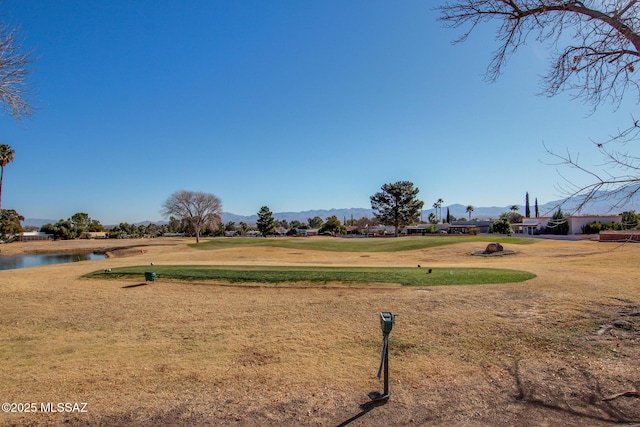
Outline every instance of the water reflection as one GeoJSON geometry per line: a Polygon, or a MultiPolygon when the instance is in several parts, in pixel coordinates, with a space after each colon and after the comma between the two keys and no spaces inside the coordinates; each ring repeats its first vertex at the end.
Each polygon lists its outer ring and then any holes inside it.
{"type": "Polygon", "coordinates": [[[33,254],[10,256],[0,256],[0,270],[4,270],[25,268],[45,265],[92,260],[104,259],[106,257],[104,254],[88,253],[59,253],[55,254],[33,254]]]}

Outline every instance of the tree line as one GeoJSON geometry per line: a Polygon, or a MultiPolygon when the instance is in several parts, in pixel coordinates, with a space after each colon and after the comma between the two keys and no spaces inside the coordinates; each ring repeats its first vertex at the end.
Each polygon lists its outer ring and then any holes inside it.
{"type": "MultiPolygon", "coordinates": [[[[175,235],[194,236],[199,243],[201,236],[215,237],[222,236],[245,236],[259,234],[265,237],[272,235],[297,235],[308,230],[316,230],[318,234],[335,236],[347,234],[348,226],[352,234],[375,234],[374,230],[380,225],[393,226],[395,236],[399,236],[401,228],[416,224],[431,224],[423,230],[427,233],[439,233],[435,225],[439,223],[451,223],[457,220],[447,209],[446,218],[438,211],[443,203],[441,198],[434,204],[435,212],[431,212],[426,222],[421,219],[421,211],[425,203],[416,197],[420,190],[407,180],[383,185],[380,191],[369,197],[374,214],[373,218],[345,219],[341,220],[334,215],[324,219],[316,216],[305,221],[276,219],[268,206],[262,206],[258,212],[256,224],[228,222],[222,223],[222,203],[214,194],[182,190],[174,193],[166,200],[161,211],[168,220],[166,224],[131,224],[124,222],[107,229],[97,220],[91,218],[87,213],[79,212],[66,219],[36,227],[27,227],[27,231],[38,230],[51,236],[55,239],[75,239],[83,237],[85,233],[104,232],[106,237],[118,239],[127,238],[158,237],[165,235],[175,235]]],[[[525,216],[519,213],[519,205],[514,205],[490,225],[489,233],[512,234],[512,224],[522,223],[525,218],[530,217],[529,194],[525,194],[525,216]]],[[[25,218],[14,210],[0,209],[0,240],[7,242],[19,239],[24,230],[20,224],[25,218]]],[[[596,221],[584,227],[583,232],[588,234],[610,229],[619,230],[637,228],[640,222],[638,214],[634,211],[622,212],[622,223],[600,223],[596,221]]],[[[569,230],[567,218],[559,207],[540,234],[567,234],[569,230]]],[[[470,204],[466,209],[470,219],[474,208],[470,204]]],[[[535,216],[540,215],[536,198],[535,203],[535,216]]]]}

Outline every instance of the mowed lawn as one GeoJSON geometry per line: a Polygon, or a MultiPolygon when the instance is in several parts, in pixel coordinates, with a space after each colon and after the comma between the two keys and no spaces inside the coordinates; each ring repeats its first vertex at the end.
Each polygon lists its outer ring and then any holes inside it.
{"type": "Polygon", "coordinates": [[[420,249],[426,249],[462,243],[484,243],[494,242],[512,245],[526,245],[534,243],[537,239],[520,237],[516,238],[499,235],[456,236],[442,235],[434,235],[430,236],[416,236],[397,238],[341,238],[323,237],[307,238],[303,237],[255,238],[218,238],[206,240],[199,244],[193,244],[189,246],[202,250],[211,250],[226,249],[238,247],[275,247],[292,249],[343,252],[391,252],[408,251],[420,249]]]}
{"type": "Polygon", "coordinates": [[[370,267],[319,267],[307,266],[301,267],[279,266],[225,266],[163,265],[161,266],[137,266],[112,269],[110,272],[98,271],[89,274],[84,277],[102,279],[143,278],[146,272],[154,272],[156,280],[199,281],[226,281],[230,283],[294,284],[301,283],[325,284],[329,283],[362,284],[396,284],[408,286],[431,286],[489,284],[521,282],[535,277],[535,274],[529,272],[505,269],[477,268],[444,268],[370,267]]]}
{"type": "MultiPolygon", "coordinates": [[[[154,271],[157,280],[190,281],[225,281],[230,283],[293,284],[307,283],[318,284],[336,283],[355,284],[395,284],[411,286],[471,285],[495,283],[510,283],[521,282],[535,277],[534,273],[508,269],[486,268],[430,268],[383,267],[258,266],[254,265],[240,266],[227,266],[159,265],[157,266],[135,266],[113,269],[108,272],[96,271],[84,276],[90,278],[109,278],[114,279],[143,277],[145,272],[154,271]]],[[[394,253],[419,249],[427,249],[461,243],[478,242],[500,242],[519,245],[527,245],[536,241],[530,238],[516,238],[489,236],[443,236],[437,235],[424,237],[382,238],[239,238],[218,238],[206,240],[202,243],[188,245],[199,250],[220,250],[238,248],[263,248],[267,247],[314,251],[339,252],[394,253]]]]}

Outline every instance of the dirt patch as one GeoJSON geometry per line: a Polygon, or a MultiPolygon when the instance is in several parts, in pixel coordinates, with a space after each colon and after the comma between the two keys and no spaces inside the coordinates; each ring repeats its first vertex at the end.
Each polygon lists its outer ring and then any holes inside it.
{"type": "Polygon", "coordinates": [[[597,332],[600,342],[615,343],[618,348],[620,340],[628,341],[633,344],[633,347],[640,346],[640,305],[635,305],[629,300],[622,300],[623,305],[619,306],[615,306],[606,311],[611,312],[610,319],[606,323],[602,324],[597,332]]]}
{"type": "Polygon", "coordinates": [[[235,362],[243,366],[262,366],[279,362],[279,358],[275,355],[263,352],[259,348],[254,347],[243,349],[239,356],[237,358],[235,362]]]}
{"type": "Polygon", "coordinates": [[[108,250],[103,251],[107,257],[110,258],[126,257],[144,254],[145,250],[139,247],[133,248],[111,248],[108,250]]]}
{"type": "Polygon", "coordinates": [[[492,252],[480,251],[476,251],[471,253],[471,255],[488,257],[492,257],[496,256],[498,257],[508,255],[514,255],[518,252],[511,250],[504,250],[500,251],[492,252]]]}

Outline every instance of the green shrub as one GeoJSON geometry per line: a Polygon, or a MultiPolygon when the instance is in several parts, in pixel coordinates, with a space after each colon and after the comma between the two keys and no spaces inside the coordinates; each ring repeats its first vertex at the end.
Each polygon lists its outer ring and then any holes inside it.
{"type": "Polygon", "coordinates": [[[637,228],[640,222],[640,215],[635,212],[635,210],[630,210],[632,211],[627,211],[622,213],[622,227],[625,229],[632,229],[637,228]]]}
{"type": "Polygon", "coordinates": [[[602,229],[603,231],[604,227],[602,223],[598,221],[595,221],[590,223],[583,226],[582,229],[583,234],[598,234],[602,229]]]}
{"type": "Polygon", "coordinates": [[[509,222],[506,218],[501,218],[501,219],[494,221],[491,226],[490,229],[492,233],[509,234],[512,232],[510,223],[509,222]]]}
{"type": "Polygon", "coordinates": [[[567,219],[564,214],[560,208],[554,213],[554,214],[549,222],[547,227],[541,232],[544,234],[567,235],[569,231],[569,225],[567,219]]]}

